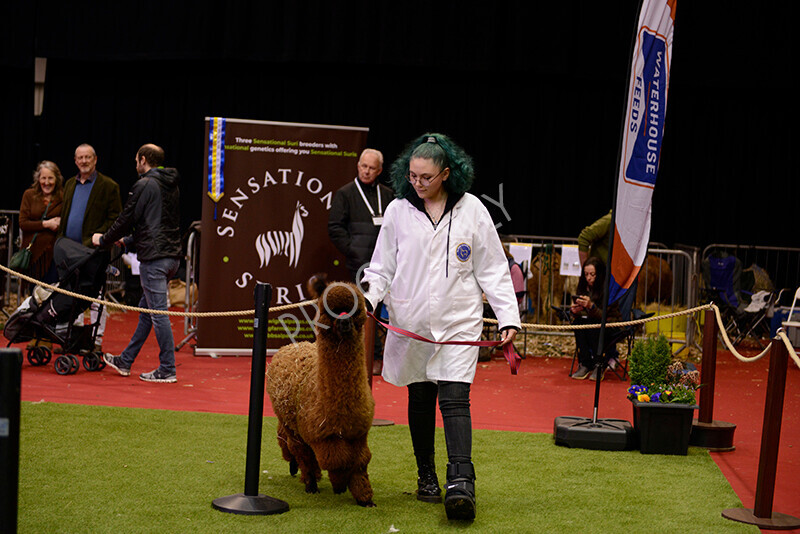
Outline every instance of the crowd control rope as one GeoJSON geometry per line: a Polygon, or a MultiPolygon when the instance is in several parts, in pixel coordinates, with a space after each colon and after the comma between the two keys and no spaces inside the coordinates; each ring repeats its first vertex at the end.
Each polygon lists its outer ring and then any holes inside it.
{"type": "Polygon", "coordinates": [[[796,353],[792,344],[783,328],[779,328],[777,334],[783,342],[790,356],[798,367],[800,369],[800,358],[797,353],[796,353]]]}
{"type": "Polygon", "coordinates": [[[721,312],[717,306],[713,305],[714,310],[719,331],[723,339],[723,342],[728,350],[739,360],[746,363],[754,362],[758,360],[768,353],[772,346],[772,342],[770,342],[764,350],[756,356],[750,357],[743,356],[735,349],[728,336],[722,320],[722,316],[721,312]]]}
{"type": "MultiPolygon", "coordinates": [[[[107,307],[142,313],[156,314],[183,317],[209,318],[220,317],[252,316],[256,313],[254,309],[227,311],[195,312],[163,310],[156,310],[127,305],[90,297],[64,289],[54,285],[50,285],[0,264],[0,270],[40,287],[72,297],[99,304],[107,307]]],[[[666,320],[684,315],[688,315],[708,309],[713,309],[723,342],[727,349],[739,360],[746,363],[757,361],[770,351],[772,342],[760,353],[752,357],[746,357],[737,351],[730,340],[723,324],[721,311],[713,302],[685,310],[672,313],[633,320],[609,323],[605,323],[607,328],[615,328],[639,325],[652,321],[666,320]]],[[[569,331],[600,328],[601,324],[561,325],[553,325],[529,323],[521,323],[521,327],[539,330],[569,331]]],[[[800,368],[800,359],[782,328],[780,328],[778,334],[796,365],[800,368]]],[[[271,307],[270,312],[279,312],[314,304],[317,299],[313,299],[291,304],[271,307]]],[[[498,324],[496,319],[484,318],[484,322],[488,324],[498,324]]]]}
{"type": "MultiPolygon", "coordinates": [[[[255,309],[227,311],[197,312],[158,310],[127,305],[91,297],[70,291],[57,286],[45,283],[24,274],[15,271],[1,264],[0,269],[27,282],[37,285],[45,289],[90,302],[104,305],[106,307],[138,312],[184,317],[226,317],[254,315],[255,309]]],[[[606,327],[611,328],[637,325],[656,320],[664,320],[701,311],[712,307],[717,308],[712,304],[708,304],[677,312],[641,319],[620,322],[606,323],[606,327]]],[[[544,324],[522,323],[522,328],[533,328],[543,330],[560,330],[569,331],[583,329],[599,328],[600,324],[566,325],[550,325],[544,324]]],[[[313,299],[291,304],[271,307],[270,311],[277,312],[314,304],[317,299],[313,299]]],[[[497,324],[497,319],[484,318],[484,322],[491,324],[497,324]]]]}
{"type": "MultiPolygon", "coordinates": [[[[106,307],[138,312],[143,313],[183,317],[223,317],[246,316],[253,316],[255,312],[254,308],[243,310],[228,311],[194,312],[163,310],[157,310],[132,306],[90,297],[39,281],[31,277],[13,270],[1,264],[0,269],[12,275],[48,290],[60,293],[75,298],[81,299],[90,302],[100,304],[106,307]]],[[[271,307],[269,311],[284,311],[289,309],[311,304],[315,302],[314,299],[302,302],[286,305],[271,307]]]]}

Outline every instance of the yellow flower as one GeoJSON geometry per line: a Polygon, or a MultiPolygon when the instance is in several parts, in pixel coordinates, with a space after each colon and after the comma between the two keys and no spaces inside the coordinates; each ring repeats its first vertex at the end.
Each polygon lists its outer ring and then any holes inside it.
{"type": "Polygon", "coordinates": [[[643,393],[638,395],[637,400],[640,402],[650,402],[650,398],[649,395],[643,393]]]}

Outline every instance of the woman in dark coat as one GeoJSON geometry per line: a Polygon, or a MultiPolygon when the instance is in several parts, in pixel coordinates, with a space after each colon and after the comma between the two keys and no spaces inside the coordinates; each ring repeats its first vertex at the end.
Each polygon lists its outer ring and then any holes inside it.
{"type": "MultiPolygon", "coordinates": [[[[576,296],[570,310],[575,318],[574,324],[596,324],[601,322],[603,297],[605,281],[605,263],[597,257],[590,257],[584,262],[583,269],[576,292],[576,296]]],[[[599,359],[597,352],[599,340],[599,329],[582,329],[574,330],[579,363],[579,368],[570,376],[575,379],[583,379],[590,376],[593,381],[596,377],[594,373],[599,359]]],[[[607,307],[607,318],[609,322],[620,319],[619,305],[615,302],[607,307]]]]}
{"type": "Polygon", "coordinates": [[[61,172],[55,163],[46,160],[39,163],[35,171],[32,185],[24,192],[20,206],[19,223],[22,234],[21,248],[27,247],[36,235],[31,248],[32,253],[30,267],[27,274],[39,280],[50,283],[57,281],[57,276],[53,262],[53,249],[60,222],[60,217],[62,208],[64,181],[61,172]]]}

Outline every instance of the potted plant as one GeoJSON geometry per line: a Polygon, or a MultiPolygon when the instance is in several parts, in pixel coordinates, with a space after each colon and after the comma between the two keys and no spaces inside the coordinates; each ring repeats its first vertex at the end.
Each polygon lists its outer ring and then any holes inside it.
{"type": "Polygon", "coordinates": [[[639,436],[640,452],[650,454],[672,454],[687,455],[688,445],[696,399],[696,391],[699,386],[699,372],[680,361],[673,361],[670,346],[664,334],[657,337],[650,337],[636,342],[629,358],[629,375],[632,382],[627,394],[633,405],[634,421],[634,429],[639,436]]]}

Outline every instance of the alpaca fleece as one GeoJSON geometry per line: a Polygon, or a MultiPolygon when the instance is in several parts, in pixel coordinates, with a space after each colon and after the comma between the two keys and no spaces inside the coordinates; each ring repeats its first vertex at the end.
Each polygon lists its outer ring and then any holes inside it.
{"type": "Polygon", "coordinates": [[[303,342],[282,347],[273,357],[267,371],[267,388],[278,423],[277,435],[283,458],[289,462],[291,475],[299,468],[306,492],[317,493],[322,470],[327,471],[335,494],[349,490],[360,506],[373,506],[373,493],[366,469],[371,458],[367,438],[374,416],[374,400],[369,386],[365,360],[363,327],[366,319],[364,299],[353,284],[335,283],[328,286],[318,300],[317,339],[314,343],[303,342]]]}

